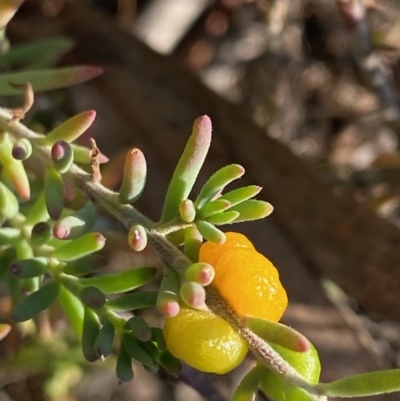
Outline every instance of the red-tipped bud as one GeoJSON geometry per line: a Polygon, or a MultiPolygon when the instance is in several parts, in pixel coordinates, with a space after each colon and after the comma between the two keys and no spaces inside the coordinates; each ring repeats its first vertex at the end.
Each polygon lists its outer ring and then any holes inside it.
{"type": "Polygon", "coordinates": [[[144,227],[140,225],[134,225],[130,230],[128,236],[128,241],[129,245],[134,251],[139,252],[143,251],[144,249],[147,245],[147,235],[146,231],[144,227]]]}
{"type": "Polygon", "coordinates": [[[203,287],[199,284],[195,282],[185,282],[181,287],[180,291],[180,295],[182,299],[187,305],[196,309],[203,310],[209,310],[205,304],[206,295],[203,287]]]}
{"type": "Polygon", "coordinates": [[[196,216],[196,210],[192,201],[188,199],[184,199],[181,203],[179,207],[179,211],[182,221],[189,223],[193,222],[196,216]]]}
{"type": "Polygon", "coordinates": [[[125,160],[123,177],[119,195],[119,200],[121,204],[132,204],[138,199],[142,192],[146,183],[147,169],[146,161],[144,155],[140,149],[135,148],[127,153],[125,160]]]}
{"type": "Polygon", "coordinates": [[[62,174],[68,171],[72,165],[74,158],[73,151],[69,143],[62,141],[57,141],[52,147],[51,152],[51,156],[55,167],[57,171],[58,171],[62,174]]]}
{"type": "Polygon", "coordinates": [[[215,271],[213,266],[207,263],[200,262],[191,265],[185,272],[185,276],[186,280],[195,282],[203,286],[206,286],[210,284],[214,278],[215,274],[215,271]]]}
{"type": "Polygon", "coordinates": [[[45,142],[51,145],[59,141],[64,141],[69,143],[74,141],[78,138],[90,127],[94,120],[96,115],[96,111],[91,110],[79,114],[72,117],[57,127],[46,136],[45,142]]]}
{"type": "Polygon", "coordinates": [[[161,282],[159,291],[157,299],[157,308],[160,313],[167,317],[171,317],[175,316],[179,313],[180,309],[179,300],[179,278],[176,273],[171,270],[166,268],[164,272],[164,276],[161,282]]]}

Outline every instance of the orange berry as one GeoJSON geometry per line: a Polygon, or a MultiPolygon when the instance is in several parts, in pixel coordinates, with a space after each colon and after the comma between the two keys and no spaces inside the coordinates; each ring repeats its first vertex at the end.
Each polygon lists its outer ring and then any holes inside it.
{"type": "Polygon", "coordinates": [[[222,374],[226,373],[238,366],[244,358],[247,352],[247,347],[245,342],[235,330],[222,318],[210,312],[200,311],[186,308],[182,308],[179,314],[174,317],[167,318],[164,327],[164,337],[168,348],[172,355],[184,361],[188,364],[201,371],[222,374]]]}
{"type": "Polygon", "coordinates": [[[222,254],[224,252],[229,249],[238,247],[239,248],[243,248],[254,249],[253,244],[243,234],[232,232],[225,233],[226,241],[222,244],[215,243],[210,241],[205,242],[201,247],[199,257],[200,261],[206,261],[211,265],[215,266],[222,254]]]}
{"type": "Polygon", "coordinates": [[[248,315],[273,321],[279,321],[285,310],[288,302],[286,292],[279,280],[279,275],[277,270],[271,262],[261,254],[257,252],[249,241],[227,233],[227,238],[232,237],[232,242],[227,242],[222,245],[216,245],[210,246],[207,242],[202,245],[200,252],[200,261],[212,264],[215,269],[215,277],[212,283],[219,291],[221,295],[240,316],[248,315]]]}

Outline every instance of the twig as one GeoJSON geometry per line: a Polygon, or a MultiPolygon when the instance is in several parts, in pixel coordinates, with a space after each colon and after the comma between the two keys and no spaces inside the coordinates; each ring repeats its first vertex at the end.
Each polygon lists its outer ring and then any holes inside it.
{"type": "MultiPolygon", "coordinates": [[[[148,241],[158,253],[163,262],[180,274],[182,266],[193,263],[188,258],[154,229],[155,223],[137,211],[132,205],[120,205],[116,193],[106,188],[99,183],[94,181],[90,175],[74,164],[64,176],[68,180],[92,198],[97,204],[105,209],[112,215],[125,225],[128,230],[135,224],[140,224],[148,230],[148,241]]],[[[210,309],[230,323],[242,336],[257,359],[278,373],[284,375],[286,380],[308,391],[314,401],[325,401],[326,397],[301,377],[295,369],[291,366],[264,341],[242,324],[241,320],[221,296],[215,288],[206,287],[207,304],[210,309]]],[[[0,128],[18,138],[39,139],[45,136],[37,134],[18,122],[11,124],[9,112],[0,108],[0,128]]],[[[51,164],[50,150],[44,147],[37,146],[36,154],[46,165],[51,164]]]]}
{"type": "Polygon", "coordinates": [[[32,86],[29,82],[22,84],[18,84],[10,82],[9,84],[13,87],[16,88],[23,88],[25,92],[25,96],[23,105],[21,107],[17,108],[11,109],[12,115],[11,122],[19,121],[24,118],[25,118],[26,113],[30,110],[34,102],[34,94],[32,86]]]}
{"type": "Polygon", "coordinates": [[[353,34],[354,44],[354,55],[359,68],[363,72],[368,83],[380,100],[383,110],[383,116],[385,123],[393,127],[398,137],[400,137],[400,105],[398,97],[396,93],[394,83],[390,75],[385,72],[379,54],[375,51],[372,39],[371,30],[367,18],[365,9],[362,0],[336,0],[337,5],[347,25],[353,34]]]}
{"type": "Polygon", "coordinates": [[[101,183],[102,177],[100,170],[100,164],[99,159],[100,151],[98,147],[97,146],[96,141],[92,138],[90,138],[91,144],[90,156],[91,160],[92,176],[93,181],[97,183],[101,183]]]}

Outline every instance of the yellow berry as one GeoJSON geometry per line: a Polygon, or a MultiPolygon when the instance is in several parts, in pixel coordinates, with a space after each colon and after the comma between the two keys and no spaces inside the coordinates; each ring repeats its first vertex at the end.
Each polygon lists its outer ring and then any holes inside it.
{"type": "Polygon", "coordinates": [[[222,374],[226,373],[233,369],[241,363],[247,352],[247,347],[245,342],[235,330],[222,318],[210,312],[206,312],[183,308],[177,316],[167,318],[164,327],[164,335],[167,346],[172,355],[177,358],[181,359],[189,365],[201,371],[222,374]]]}
{"type": "Polygon", "coordinates": [[[212,283],[218,290],[222,296],[240,316],[249,315],[273,321],[279,321],[285,310],[288,302],[286,292],[279,280],[279,275],[277,270],[271,262],[261,254],[257,252],[247,238],[238,240],[237,233],[227,233],[227,238],[235,238],[221,245],[207,243],[203,244],[200,250],[200,261],[212,264],[215,270],[215,277],[212,283]]]}

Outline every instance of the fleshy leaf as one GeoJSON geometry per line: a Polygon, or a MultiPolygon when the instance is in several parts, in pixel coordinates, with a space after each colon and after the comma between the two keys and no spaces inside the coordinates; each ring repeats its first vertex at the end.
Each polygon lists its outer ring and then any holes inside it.
{"type": "Polygon", "coordinates": [[[251,186],[242,187],[237,189],[235,189],[222,195],[219,199],[224,199],[230,202],[232,206],[234,206],[247,200],[257,195],[262,189],[263,188],[255,185],[251,185],[251,186]]]}
{"type": "Polygon", "coordinates": [[[213,242],[221,244],[223,244],[226,240],[225,234],[220,230],[210,223],[209,222],[198,220],[200,221],[196,221],[196,226],[201,235],[207,240],[213,242]]]}
{"type": "Polygon", "coordinates": [[[112,347],[115,334],[115,330],[114,326],[111,321],[107,321],[102,327],[97,338],[96,339],[94,347],[96,353],[99,355],[100,359],[104,358],[112,353],[112,347]]]}
{"type": "Polygon", "coordinates": [[[205,303],[206,294],[203,286],[196,282],[186,282],[181,286],[180,291],[180,295],[182,300],[189,306],[195,309],[203,310],[207,310],[205,303]]]}
{"type": "Polygon", "coordinates": [[[44,189],[46,205],[48,213],[53,220],[58,220],[62,213],[64,206],[64,197],[65,193],[64,184],[61,176],[59,172],[52,167],[48,167],[45,174],[44,189]]]}
{"type": "Polygon", "coordinates": [[[258,365],[251,370],[247,373],[240,383],[235,392],[233,396],[232,401],[254,401],[257,394],[260,381],[265,370],[258,365]]]}
{"type": "Polygon", "coordinates": [[[73,239],[78,237],[90,230],[93,226],[96,220],[97,216],[97,211],[95,205],[89,200],[84,207],[68,216],[64,217],[55,223],[53,230],[53,235],[58,239],[73,239]]]}
{"type": "Polygon", "coordinates": [[[144,155],[139,149],[135,148],[128,152],[125,159],[124,170],[119,196],[119,200],[121,204],[132,204],[139,198],[145,186],[147,173],[147,167],[144,155]]]}
{"type": "Polygon", "coordinates": [[[41,287],[38,291],[34,292],[21,300],[20,302],[15,305],[12,311],[12,317],[14,321],[19,322],[25,321],[30,319],[34,317],[47,308],[54,302],[58,295],[60,288],[59,282],[53,281],[41,287]]]}
{"type": "Polygon", "coordinates": [[[180,288],[180,281],[178,276],[175,272],[168,268],[164,268],[164,275],[161,281],[157,299],[157,308],[160,313],[167,317],[172,317],[178,314],[180,310],[179,302],[180,300],[179,294],[180,288]]]}
{"type": "Polygon", "coordinates": [[[90,110],[81,113],[70,118],[58,126],[49,133],[44,139],[45,143],[52,145],[59,141],[64,141],[68,143],[75,141],[78,138],[91,126],[96,116],[96,112],[94,110],[90,110]]]}
{"type": "Polygon", "coordinates": [[[138,267],[119,273],[80,279],[80,283],[85,286],[95,286],[106,294],[113,293],[119,293],[136,289],[136,288],[140,287],[150,281],[154,276],[156,272],[156,269],[152,267],[138,267]]]}
{"type": "Polygon", "coordinates": [[[118,311],[124,311],[141,309],[155,307],[157,299],[158,291],[144,291],[142,292],[135,292],[123,295],[107,302],[107,306],[111,309],[118,311]]]}
{"type": "Polygon", "coordinates": [[[118,353],[117,357],[116,370],[116,374],[120,382],[128,382],[132,380],[134,376],[131,357],[130,356],[127,352],[123,346],[121,346],[118,353]]]}
{"type": "Polygon", "coordinates": [[[214,225],[222,225],[231,223],[236,221],[235,220],[240,216],[240,213],[236,211],[232,210],[228,210],[228,211],[216,214],[211,216],[207,218],[207,222],[208,222],[214,225]]]}
{"type": "Polygon", "coordinates": [[[257,335],[264,340],[281,346],[297,352],[306,352],[309,348],[310,344],[306,337],[292,328],[282,324],[264,319],[247,316],[244,319],[246,326],[257,335]]]}
{"type": "Polygon", "coordinates": [[[61,284],[60,291],[58,297],[59,302],[64,312],[71,324],[80,339],[82,335],[83,326],[84,314],[84,308],[80,300],[61,284]]]}
{"type": "Polygon", "coordinates": [[[135,359],[144,365],[148,367],[154,367],[155,364],[152,358],[146,350],[141,346],[139,342],[136,338],[133,333],[129,332],[124,332],[122,339],[122,343],[125,349],[131,358],[135,359]]]}
{"type": "Polygon", "coordinates": [[[107,266],[108,262],[104,256],[100,255],[89,255],[70,262],[64,267],[63,272],[66,274],[77,276],[87,275],[88,274],[97,272],[103,269],[107,266]]]}
{"type": "Polygon", "coordinates": [[[84,235],[67,243],[67,244],[59,248],[54,251],[54,257],[62,261],[70,261],[78,259],[98,251],[104,247],[105,243],[105,239],[103,235],[99,233],[93,232],[84,235]]]}
{"type": "Polygon", "coordinates": [[[44,274],[47,272],[48,262],[47,258],[43,257],[37,257],[23,260],[18,260],[14,262],[10,265],[10,269],[11,273],[20,278],[30,278],[39,276],[44,274]]]}
{"type": "Polygon", "coordinates": [[[79,66],[75,67],[71,67],[55,69],[19,72],[4,74],[0,75],[0,95],[4,96],[9,95],[16,95],[25,93],[23,88],[14,87],[16,85],[20,85],[29,82],[32,86],[34,92],[39,92],[62,88],[73,86],[87,81],[101,74],[102,70],[101,68],[92,66],[79,66]]]}
{"type": "Polygon", "coordinates": [[[132,332],[137,339],[141,341],[149,341],[151,338],[152,332],[151,334],[151,329],[143,318],[139,316],[135,316],[133,317],[127,321],[126,328],[127,328],[132,331],[132,332]]]}
{"type": "Polygon", "coordinates": [[[0,181],[0,221],[10,219],[14,218],[17,214],[19,210],[19,203],[16,197],[10,189],[0,181]]]}
{"type": "Polygon", "coordinates": [[[363,397],[400,391],[400,369],[394,369],[390,370],[386,370],[370,372],[351,376],[329,383],[322,383],[315,386],[319,389],[322,390],[324,394],[334,397],[363,397]]]}
{"type": "Polygon", "coordinates": [[[211,201],[207,203],[200,209],[199,216],[200,219],[205,219],[209,217],[218,213],[220,213],[228,209],[231,205],[229,201],[222,199],[216,199],[218,200],[211,201]]]}
{"type": "Polygon", "coordinates": [[[224,189],[226,185],[239,178],[243,175],[245,171],[243,167],[237,164],[234,164],[223,167],[212,175],[205,184],[201,190],[195,202],[196,207],[201,209],[206,203],[211,201],[218,193],[224,189]]]}
{"type": "Polygon", "coordinates": [[[181,202],[186,199],[191,191],[206,157],[211,141],[211,121],[208,116],[203,116],[195,120],[192,133],[176,168],[167,191],[161,222],[166,222],[178,215],[181,202]]]}
{"type": "Polygon", "coordinates": [[[71,50],[74,45],[73,39],[62,36],[41,40],[36,40],[32,42],[14,46],[8,51],[0,56],[0,65],[7,67],[15,65],[18,65],[19,68],[24,67],[24,69],[31,68],[29,69],[47,67],[53,65],[62,55],[71,50]],[[41,57],[37,57],[39,53],[41,57]]]}
{"type": "Polygon", "coordinates": [[[273,206],[269,203],[264,201],[250,199],[239,204],[228,210],[234,210],[240,213],[239,217],[234,221],[235,223],[240,222],[250,221],[264,218],[271,214],[273,210],[273,206]]]}
{"type": "Polygon", "coordinates": [[[99,320],[97,316],[91,308],[85,307],[84,312],[84,316],[82,336],[82,346],[83,354],[86,360],[90,362],[94,362],[100,358],[95,349],[95,343],[98,336],[100,332],[100,324],[99,320]]]}

